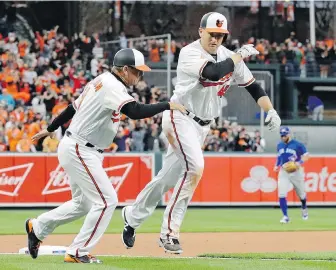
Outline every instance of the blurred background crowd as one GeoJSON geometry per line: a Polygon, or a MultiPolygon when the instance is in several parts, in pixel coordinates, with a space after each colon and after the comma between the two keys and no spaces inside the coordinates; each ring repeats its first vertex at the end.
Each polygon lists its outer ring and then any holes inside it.
{"type": "MultiPolygon", "coordinates": [[[[56,152],[58,144],[70,122],[59,128],[54,138],[49,137],[33,144],[30,138],[43,129],[72,102],[78,97],[86,83],[94,77],[109,69],[108,59],[104,57],[100,45],[100,37],[96,33],[89,37],[81,34],[70,39],[62,34],[57,33],[57,26],[55,28],[42,33],[36,32],[34,42],[20,39],[12,32],[6,37],[1,37],[0,44],[1,65],[0,74],[1,85],[0,104],[0,151],[32,152],[38,151],[49,152],[56,152]]],[[[107,151],[158,151],[166,149],[167,143],[164,136],[161,132],[161,114],[149,119],[134,121],[123,116],[119,131],[114,142],[107,151]]],[[[262,151],[264,143],[259,133],[249,134],[239,125],[225,121],[225,123],[214,124],[204,146],[204,151],[262,151]]],[[[130,89],[131,94],[136,100],[147,104],[167,100],[166,92],[142,80],[135,86],[130,89]]]]}
{"type": "MultiPolygon", "coordinates": [[[[58,25],[45,30],[40,26],[28,35],[24,34],[16,24],[19,17],[10,13],[21,10],[22,14],[32,6],[24,2],[15,2],[8,4],[5,10],[0,3],[0,86],[0,151],[36,152],[34,151],[55,152],[59,142],[70,122],[58,129],[54,138],[49,137],[32,144],[31,137],[45,127],[72,102],[78,97],[87,82],[103,72],[110,70],[115,52],[122,48],[131,47],[139,49],[150,63],[167,62],[168,54],[171,62],[176,64],[181,48],[194,40],[195,36],[184,33],[184,37],[172,34],[171,48],[168,52],[167,39],[145,39],[145,34],[135,36],[133,32],[127,36],[121,24],[127,21],[124,14],[119,26],[119,33],[111,26],[104,25],[104,29],[90,32],[66,31],[74,34],[65,35],[58,25]],[[129,37],[141,37],[134,41],[129,41],[129,37]],[[106,45],[106,42],[112,42],[113,46],[106,45]]],[[[244,37],[243,33],[239,34],[238,39],[230,35],[224,45],[233,51],[247,43],[254,44],[261,54],[245,62],[268,65],[279,64],[285,77],[306,77],[333,78],[336,74],[336,41],[331,38],[324,38],[316,41],[314,47],[309,40],[302,42],[295,31],[288,31],[288,36],[281,41],[274,42],[269,38],[260,38],[261,29],[257,31],[252,29],[248,32],[259,33],[258,37],[244,37]]],[[[161,129],[161,114],[149,119],[134,121],[123,117],[118,133],[113,143],[107,151],[165,151],[167,143],[161,129]]],[[[265,141],[258,130],[248,133],[244,127],[235,122],[216,119],[204,145],[204,151],[233,151],[262,152],[265,147],[265,141]]],[[[167,93],[163,89],[142,79],[138,84],[130,90],[135,99],[146,104],[168,100],[167,93]]],[[[147,32],[153,34],[173,32],[183,18],[181,11],[185,6],[181,6],[179,10],[174,9],[176,19],[172,22],[171,18],[167,22],[156,19],[147,32]]],[[[132,9],[135,3],[127,6],[134,22],[129,19],[129,31],[145,32],[145,27],[132,9]],[[139,25],[134,25],[135,20],[139,25]]],[[[319,114],[323,105],[318,97],[311,97],[307,108],[311,111],[316,111],[314,118],[322,120],[319,114]]],[[[122,14],[116,15],[121,1],[115,1],[110,12],[115,12],[110,25],[116,26],[115,19],[120,18],[122,14]]],[[[149,4],[150,10],[146,5],[136,7],[139,9],[143,8],[142,12],[151,11],[154,17],[160,5],[149,4]]],[[[236,17],[245,18],[244,12],[237,12],[236,17]]],[[[72,17],[67,15],[67,23],[70,28],[72,17]]],[[[70,1],[67,5],[71,14],[73,7],[70,1]]],[[[47,8],[40,2],[41,10],[47,8]]],[[[43,19],[50,24],[52,19],[43,19]]],[[[204,14],[203,8],[198,13],[204,14]]],[[[237,27],[233,22],[230,27],[237,27]]],[[[94,19],[99,23],[99,17],[94,19]]],[[[52,20],[59,20],[58,16],[52,20]]]]}

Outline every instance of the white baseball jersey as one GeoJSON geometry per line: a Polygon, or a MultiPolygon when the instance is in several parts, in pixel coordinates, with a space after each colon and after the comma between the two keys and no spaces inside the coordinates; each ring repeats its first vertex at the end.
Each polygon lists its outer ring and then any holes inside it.
{"type": "MultiPolygon", "coordinates": [[[[171,100],[174,102],[180,103],[197,116],[205,120],[210,120],[219,116],[222,105],[222,100],[221,98],[232,84],[237,84],[242,87],[246,87],[255,81],[254,77],[243,61],[240,61],[235,67],[233,72],[225,76],[218,81],[212,81],[202,78],[201,75],[206,64],[210,61],[216,63],[216,60],[207,52],[203,49],[200,43],[200,40],[197,40],[192,43],[182,48],[179,57],[177,69],[177,80],[173,96],[171,100]]],[[[217,62],[222,61],[232,56],[235,53],[222,46],[220,46],[217,51],[217,62]]]]}
{"type": "Polygon", "coordinates": [[[85,87],[82,93],[75,101],[73,105],[76,111],[68,130],[97,147],[103,149],[107,148],[111,145],[119,127],[120,115],[120,109],[127,103],[134,101],[134,98],[128,94],[127,89],[123,83],[117,79],[114,75],[109,72],[105,72],[88,83],[85,87]]]}

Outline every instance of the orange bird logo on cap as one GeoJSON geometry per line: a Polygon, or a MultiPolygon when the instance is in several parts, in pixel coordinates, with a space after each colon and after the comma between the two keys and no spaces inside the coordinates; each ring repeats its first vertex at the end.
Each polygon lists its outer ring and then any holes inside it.
{"type": "Polygon", "coordinates": [[[220,28],[221,27],[222,27],[224,20],[219,20],[219,18],[216,22],[216,26],[220,28]]]}

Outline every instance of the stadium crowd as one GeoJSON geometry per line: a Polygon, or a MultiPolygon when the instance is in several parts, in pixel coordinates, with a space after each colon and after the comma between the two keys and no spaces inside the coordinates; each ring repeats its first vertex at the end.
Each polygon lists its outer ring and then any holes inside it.
{"type": "MultiPolygon", "coordinates": [[[[80,95],[83,87],[90,79],[109,69],[109,57],[103,49],[101,45],[102,40],[109,40],[108,34],[88,36],[82,33],[69,38],[59,33],[56,27],[50,31],[36,32],[34,41],[21,39],[14,33],[10,33],[6,36],[0,36],[0,151],[35,152],[35,151],[56,152],[58,144],[70,122],[61,127],[53,138],[49,137],[36,143],[32,143],[31,139],[34,134],[43,129],[63,110],[80,95]]],[[[137,121],[123,118],[117,135],[113,143],[107,151],[158,151],[166,149],[167,143],[161,131],[161,114],[153,118],[137,121]]],[[[248,133],[241,125],[225,121],[213,125],[204,145],[204,151],[231,151],[262,152],[265,146],[265,142],[258,131],[248,133]]],[[[119,48],[131,45],[143,51],[150,61],[160,61],[165,57],[167,50],[166,44],[162,41],[137,42],[133,44],[127,44],[124,33],[121,32],[119,48]]],[[[147,104],[168,99],[165,92],[154,86],[150,86],[143,80],[130,90],[135,99],[147,104]]],[[[257,59],[249,59],[252,61],[270,63],[274,61],[288,61],[288,53],[265,40],[256,40],[256,46],[261,52],[257,59]]],[[[172,59],[176,62],[180,49],[186,44],[173,41],[172,52],[172,59]]],[[[308,53],[304,52],[301,57],[292,55],[301,63],[307,63],[308,53]]],[[[294,39],[285,43],[287,47],[300,48],[294,39]]],[[[240,44],[231,39],[229,46],[236,47],[240,44]]],[[[248,42],[255,42],[252,38],[248,42]]]]}
{"type": "MultiPolygon", "coordinates": [[[[297,40],[295,32],[291,32],[290,36],[280,44],[264,39],[257,39],[253,37],[242,43],[235,39],[228,39],[225,44],[226,47],[233,51],[245,44],[254,44],[261,54],[246,60],[246,62],[264,64],[281,64],[285,76],[300,77],[336,77],[336,41],[329,39],[317,41],[314,48],[308,41],[306,43],[302,43],[297,40]]],[[[148,58],[152,62],[166,61],[167,57],[167,47],[163,39],[155,40],[132,42],[134,43],[128,45],[123,32],[119,38],[121,47],[130,45],[142,51],[148,58]]],[[[177,42],[173,40],[171,56],[172,61],[177,62],[178,56],[181,49],[188,42],[177,42]]]]}

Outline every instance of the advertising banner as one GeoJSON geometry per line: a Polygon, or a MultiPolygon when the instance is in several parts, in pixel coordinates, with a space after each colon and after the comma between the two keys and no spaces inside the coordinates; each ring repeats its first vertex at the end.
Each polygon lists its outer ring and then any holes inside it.
{"type": "MultiPolygon", "coordinates": [[[[278,205],[277,173],[273,171],[275,163],[276,157],[272,155],[235,155],[231,156],[227,155],[205,155],[205,167],[203,176],[196,189],[190,205],[211,205],[215,206],[226,205],[278,205]]],[[[307,198],[310,205],[336,205],[336,156],[312,156],[304,165],[305,185],[305,189],[307,193],[307,198]]],[[[290,205],[296,205],[300,202],[295,193],[292,185],[290,184],[287,198],[290,205]]],[[[163,198],[163,203],[167,205],[173,190],[169,190],[163,198]]]]}
{"type": "MultiPolygon", "coordinates": [[[[0,155],[0,206],[56,206],[71,199],[71,194],[68,177],[59,164],[57,155],[35,154],[30,155],[13,153],[0,155]]],[[[134,201],[137,195],[152,178],[154,175],[155,162],[153,154],[125,154],[111,155],[107,154],[104,159],[103,166],[110,180],[118,195],[119,205],[124,205],[134,201]]]]}

